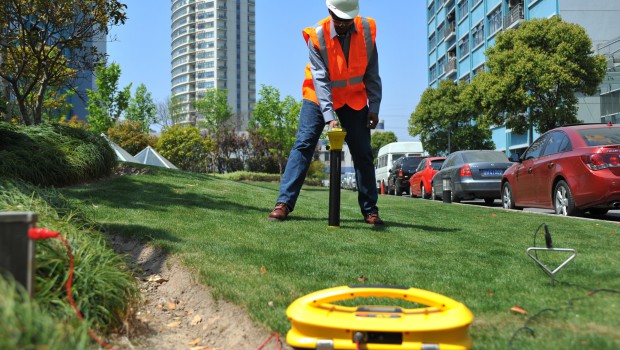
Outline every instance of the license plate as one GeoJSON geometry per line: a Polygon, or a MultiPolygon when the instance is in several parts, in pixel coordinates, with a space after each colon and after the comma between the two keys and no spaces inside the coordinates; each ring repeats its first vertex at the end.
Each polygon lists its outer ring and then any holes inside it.
{"type": "Polygon", "coordinates": [[[481,168],[480,173],[482,176],[496,176],[500,175],[501,176],[504,172],[504,170],[500,169],[482,169],[481,168]]]}

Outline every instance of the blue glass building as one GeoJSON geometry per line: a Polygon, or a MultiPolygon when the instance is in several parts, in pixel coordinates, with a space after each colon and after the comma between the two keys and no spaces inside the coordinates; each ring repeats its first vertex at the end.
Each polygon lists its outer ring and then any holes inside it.
{"type": "MultiPolygon", "coordinates": [[[[620,28],[617,24],[620,13],[620,1],[598,0],[427,0],[427,21],[428,83],[429,87],[437,87],[440,80],[446,79],[469,82],[475,75],[485,69],[485,54],[486,48],[493,45],[497,33],[512,28],[516,28],[524,20],[535,18],[548,18],[559,14],[565,21],[581,25],[593,40],[593,51],[607,55],[610,62],[608,76],[602,84],[613,82],[614,71],[620,45],[620,28]]],[[[620,85],[601,87],[601,96],[578,96],[580,103],[577,117],[585,122],[598,122],[618,118],[620,123],[620,96],[618,92],[620,85]]],[[[522,151],[528,145],[529,135],[521,135],[513,134],[503,126],[497,126],[492,129],[492,137],[497,149],[509,153],[522,151]]],[[[618,76],[615,81],[620,81],[618,76]]]]}

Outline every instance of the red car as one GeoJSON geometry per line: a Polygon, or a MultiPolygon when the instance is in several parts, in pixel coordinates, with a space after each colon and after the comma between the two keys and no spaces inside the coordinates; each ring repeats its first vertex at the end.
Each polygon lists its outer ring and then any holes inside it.
{"type": "Polygon", "coordinates": [[[607,124],[587,124],[566,126],[553,129],[542,135],[519,157],[512,155],[510,160],[517,161],[503,175],[501,189],[503,207],[507,209],[520,209],[527,207],[554,209],[557,214],[568,216],[578,215],[587,211],[594,215],[604,215],[611,209],[620,209],[620,125],[607,124]]]}
{"type": "Polygon", "coordinates": [[[419,165],[414,175],[411,176],[409,180],[410,186],[410,196],[418,196],[427,199],[431,199],[431,181],[433,176],[441,167],[446,157],[430,157],[424,159],[419,165]]]}

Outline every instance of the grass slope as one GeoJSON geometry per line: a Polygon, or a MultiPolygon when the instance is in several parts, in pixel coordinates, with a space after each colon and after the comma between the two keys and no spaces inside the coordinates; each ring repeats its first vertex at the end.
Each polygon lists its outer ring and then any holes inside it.
{"type": "MultiPolygon", "coordinates": [[[[576,347],[604,349],[620,349],[620,310],[619,226],[615,223],[542,215],[467,205],[449,205],[436,201],[381,196],[379,206],[387,227],[380,229],[372,228],[362,222],[357,203],[357,193],[342,191],[341,229],[329,228],[327,224],[328,192],[325,188],[307,187],[302,191],[295,210],[286,222],[271,222],[266,219],[278,193],[278,183],[236,182],[216,177],[150,168],[144,175],[117,177],[95,183],[63,189],[64,195],[76,201],[109,231],[151,242],[182,258],[216,294],[245,307],[254,319],[283,334],[290,328],[284,310],[298,297],[323,288],[364,283],[409,286],[430,290],[463,302],[476,315],[471,330],[476,348],[485,349],[563,349],[576,347]],[[534,244],[534,233],[542,222],[548,223],[556,247],[568,247],[577,249],[577,258],[559,272],[555,287],[551,287],[550,280],[524,252],[534,244]],[[528,311],[527,315],[510,312],[516,304],[528,311]]],[[[559,254],[539,254],[539,258],[555,268],[566,257],[559,254]]],[[[537,235],[537,246],[544,246],[544,236],[537,235]]]]}

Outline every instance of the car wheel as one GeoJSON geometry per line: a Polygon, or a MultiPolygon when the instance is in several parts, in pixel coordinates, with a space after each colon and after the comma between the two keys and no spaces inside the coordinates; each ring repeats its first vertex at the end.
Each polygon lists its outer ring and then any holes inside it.
{"type": "Polygon", "coordinates": [[[402,197],[403,192],[399,185],[397,185],[396,182],[394,188],[395,188],[394,192],[395,190],[395,195],[400,197],[401,195],[402,197]]]}
{"type": "Polygon", "coordinates": [[[573,199],[572,193],[567,183],[563,179],[556,184],[554,192],[554,200],[553,198],[555,213],[564,216],[575,216],[580,214],[580,212],[575,206],[574,197],[573,199]]]}
{"type": "Polygon", "coordinates": [[[461,198],[457,197],[454,191],[451,191],[451,202],[455,203],[459,203],[461,202],[461,198]]]}
{"type": "Polygon", "coordinates": [[[409,190],[409,194],[410,198],[414,198],[416,196],[414,196],[412,187],[410,185],[409,190]]]}
{"type": "Polygon", "coordinates": [[[431,184],[431,198],[432,200],[436,200],[440,199],[436,196],[435,190],[435,187],[431,184]]]}
{"type": "Polygon", "coordinates": [[[393,195],[395,194],[394,187],[389,185],[391,184],[390,183],[388,179],[388,187],[387,189],[388,195],[393,195]]]}
{"type": "Polygon", "coordinates": [[[608,213],[608,209],[598,208],[591,208],[587,211],[589,211],[591,215],[596,216],[600,216],[604,215],[608,213]]]}
{"type": "Polygon", "coordinates": [[[509,183],[505,182],[502,189],[502,205],[504,209],[509,209],[520,210],[523,208],[516,207],[515,204],[513,195],[511,187],[509,183]]]}
{"type": "Polygon", "coordinates": [[[421,184],[421,197],[424,199],[429,199],[432,197],[428,195],[425,188],[424,184],[421,184]]]}

